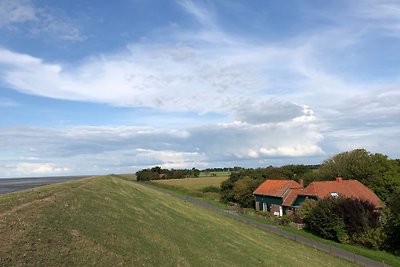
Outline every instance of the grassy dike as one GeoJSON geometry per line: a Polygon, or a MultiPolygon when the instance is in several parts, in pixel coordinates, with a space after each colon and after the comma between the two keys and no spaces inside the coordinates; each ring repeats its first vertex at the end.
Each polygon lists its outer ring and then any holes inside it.
{"type": "Polygon", "coordinates": [[[351,266],[351,263],[289,240],[259,230],[253,227],[207,210],[144,186],[113,176],[102,176],[61,184],[57,184],[0,196],[0,266],[28,265],[33,266],[86,266],[90,265],[103,266],[119,265],[136,266],[268,266],[351,266]]]}

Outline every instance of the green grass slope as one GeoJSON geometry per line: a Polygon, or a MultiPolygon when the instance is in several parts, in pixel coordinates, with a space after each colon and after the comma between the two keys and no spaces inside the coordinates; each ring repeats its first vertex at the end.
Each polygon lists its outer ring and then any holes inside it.
{"type": "Polygon", "coordinates": [[[86,266],[90,265],[105,266],[230,266],[347,266],[352,265],[348,262],[294,242],[259,230],[253,227],[212,212],[138,184],[112,176],[87,178],[84,180],[42,187],[26,191],[0,196],[0,266],[86,266]]]}

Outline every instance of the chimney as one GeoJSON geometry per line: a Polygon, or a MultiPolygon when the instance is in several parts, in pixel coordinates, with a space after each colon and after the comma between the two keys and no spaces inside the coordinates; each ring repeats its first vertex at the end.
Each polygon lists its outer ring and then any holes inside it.
{"type": "Polygon", "coordinates": [[[304,180],[303,179],[299,179],[299,183],[302,188],[304,187],[304,180]]]}
{"type": "Polygon", "coordinates": [[[336,180],[338,183],[342,183],[343,179],[342,177],[337,177],[336,180]]]}

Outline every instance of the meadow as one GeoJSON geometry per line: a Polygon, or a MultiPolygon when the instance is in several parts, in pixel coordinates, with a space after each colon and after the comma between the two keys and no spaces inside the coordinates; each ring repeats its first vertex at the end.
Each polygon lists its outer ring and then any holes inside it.
{"type": "Polygon", "coordinates": [[[0,196],[0,266],[18,266],[22,265],[39,266],[169,266],[336,266],[354,266],[351,263],[270,233],[264,232],[251,226],[191,204],[185,201],[115,175],[86,178],[78,181],[46,186],[0,196]]]}
{"type": "Polygon", "coordinates": [[[154,180],[151,182],[167,185],[181,187],[185,189],[192,190],[200,190],[206,187],[211,186],[217,187],[219,188],[222,182],[228,179],[228,176],[211,176],[207,177],[191,178],[180,179],[158,180],[154,180]]]}

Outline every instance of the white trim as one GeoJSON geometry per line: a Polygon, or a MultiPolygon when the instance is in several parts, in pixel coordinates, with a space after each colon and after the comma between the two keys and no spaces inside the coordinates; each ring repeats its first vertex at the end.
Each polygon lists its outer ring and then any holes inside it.
{"type": "Polygon", "coordinates": [[[264,211],[268,211],[267,207],[267,203],[263,202],[263,205],[262,210],[264,211]]]}

